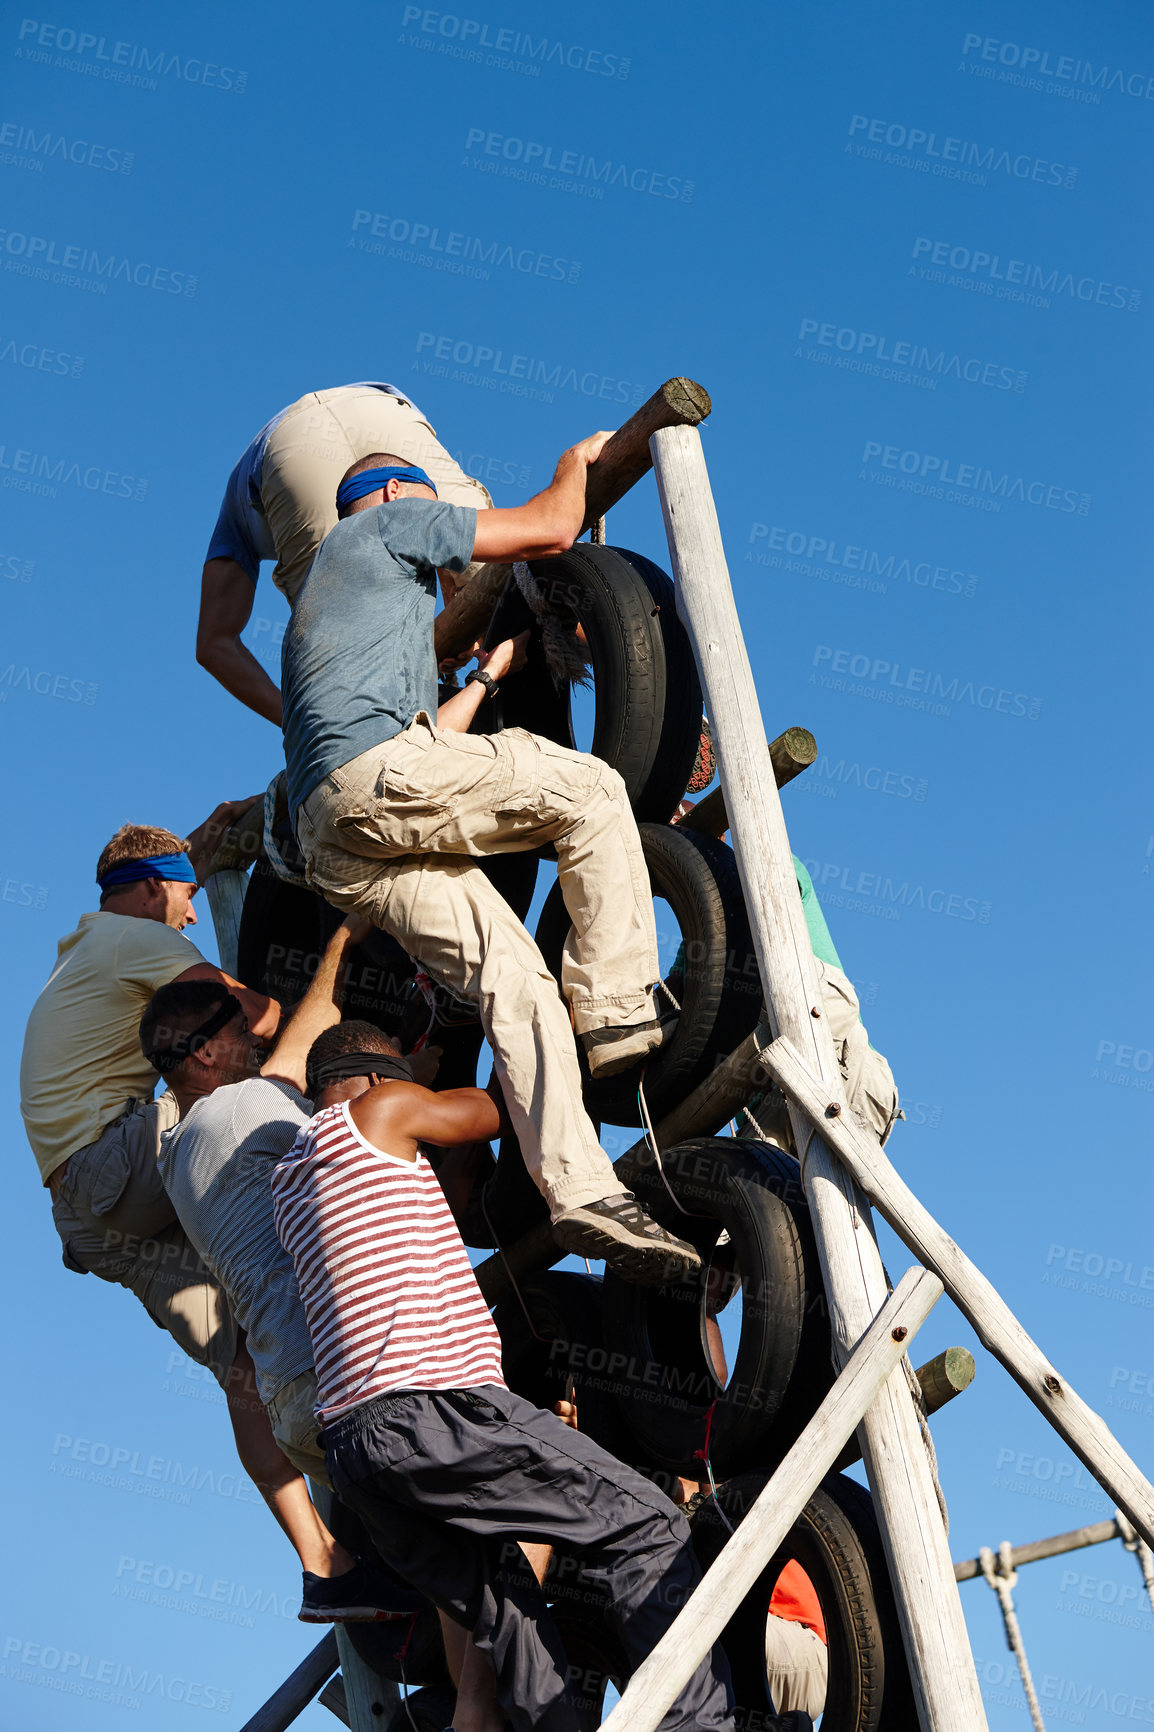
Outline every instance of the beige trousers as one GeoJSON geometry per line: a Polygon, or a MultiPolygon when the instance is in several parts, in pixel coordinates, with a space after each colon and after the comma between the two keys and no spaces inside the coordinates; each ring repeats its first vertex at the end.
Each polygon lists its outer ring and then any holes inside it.
{"type": "Polygon", "coordinates": [[[337,907],[353,908],[394,937],[437,980],[477,1005],[525,1162],[555,1218],[568,1210],[622,1191],[582,1105],[580,1073],[568,1014],[535,943],[479,867],[474,857],[555,844],[562,891],[573,925],[563,958],[562,980],[577,1032],[646,1021],[654,1016],[650,988],[659,975],[652,898],[637,829],[620,776],[600,760],[553,744],[518,728],[477,736],[436,729],[422,711],[406,731],[332,773],[302,804],[296,825],[310,883],[337,907]]]}
{"type": "MultiPolygon", "coordinates": [[[[305,395],[287,411],[269,438],[262,469],[261,500],[279,558],[272,579],[292,603],[302,586],[320,543],[337,522],[336,491],[345,471],[360,458],[378,452],[393,453],[424,469],[435,484],[439,498],[451,504],[481,509],[493,505],[486,487],[463,471],[435,437],[434,430],[412,405],[376,389],[342,387],[305,395]]],[[[471,566],[461,581],[466,582],[475,568],[471,566]]]]}
{"type": "Polygon", "coordinates": [[[283,1454],[305,1477],[313,1477],[326,1487],[329,1483],[323,1449],[319,1443],[319,1424],[314,1413],[317,1397],[316,1370],[310,1369],[289,1380],[266,1405],[273,1435],[283,1454]]]}
{"type": "Polygon", "coordinates": [[[162,1183],[157,1162],[160,1135],[177,1123],[176,1097],[167,1090],[154,1102],[135,1101],[92,1142],[71,1156],[53,1203],[53,1218],[63,1244],[63,1262],[72,1272],[92,1274],[133,1291],[151,1317],[192,1360],[208,1367],[224,1388],[237,1353],[238,1327],[226,1295],[187,1238],[162,1183]]]}
{"type": "Polygon", "coordinates": [[[815,1720],[824,1710],[828,1683],[828,1654],[826,1645],[816,1633],[805,1625],[770,1614],[766,1621],[766,1671],[769,1694],[776,1713],[780,1715],[793,1711],[802,1711],[815,1720]]]}

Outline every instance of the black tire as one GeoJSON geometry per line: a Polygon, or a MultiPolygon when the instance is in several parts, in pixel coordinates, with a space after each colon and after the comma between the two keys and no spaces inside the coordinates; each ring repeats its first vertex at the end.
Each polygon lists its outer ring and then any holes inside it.
{"type": "MultiPolygon", "coordinates": [[[[397,1684],[452,1687],[446,1662],[439,1618],[434,1607],[425,1610],[395,1621],[350,1623],[345,1626],[352,1644],[360,1658],[382,1678],[397,1684]]],[[[448,1721],[442,1721],[436,1732],[442,1732],[448,1721]]]]}
{"type": "MultiPolygon", "coordinates": [[[[909,1732],[917,1721],[897,1616],[870,1493],[847,1476],[831,1474],[824,1480],[721,1636],[732,1673],[739,1721],[772,1712],[765,1671],[765,1621],[773,1588],[785,1562],[794,1558],[809,1575],[821,1603],[828,1641],[828,1691],[821,1732],[909,1732]]],[[[768,1471],[745,1473],[719,1489],[717,1503],[707,1499],[691,1521],[695,1547],[703,1570],[713,1563],[730,1536],[718,1512],[718,1504],[733,1526],[738,1526],[767,1481],[768,1471]]]]}
{"type": "MultiPolygon", "coordinates": [[[[555,559],[530,562],[530,569],[556,617],[569,626],[582,625],[588,645],[596,705],[592,752],[621,773],[637,818],[663,823],[671,818],[691,776],[701,730],[702,693],[688,638],[677,616],[671,579],[648,559],[627,550],[581,543],[555,559]]],[[[511,582],[495,613],[486,638],[487,647],[533,626],[528,666],[480,707],[472,731],[490,733],[518,726],[569,747],[575,745],[568,684],[558,689],[545,662],[540,633],[521,594],[511,582]]]]}
{"type": "Polygon", "coordinates": [[[609,1272],[604,1282],[605,1334],[625,1362],[620,1399],[621,1411],[641,1451],[668,1469],[699,1480],[705,1477],[702,1455],[708,1435],[709,1461],[717,1478],[727,1478],[755,1463],[776,1463],[795,1440],[832,1382],[828,1320],[817,1254],[796,1161],[771,1146],[729,1138],[691,1140],[662,1152],[663,1174],[686,1214],[673,1202],[655,1166],[636,1182],[637,1198],[654,1218],[698,1247],[704,1264],[700,1280],[657,1289],[628,1284],[609,1272]],[[741,1337],[723,1389],[707,1354],[706,1327],[707,1285],[711,1279],[732,1297],[741,1287],[741,1337]],[[718,1249],[723,1229],[730,1241],[718,1249]]]}
{"type": "Polygon", "coordinates": [[[431,1732],[444,1732],[445,1728],[451,1726],[456,1708],[456,1691],[449,1687],[425,1687],[411,1692],[400,1704],[388,1723],[388,1732],[431,1732]]]}
{"type": "MultiPolygon", "coordinates": [[[[681,933],[682,950],[667,983],[680,1011],[675,1035],[643,1071],[646,1100],[654,1122],[678,1104],[711,1072],[719,1058],[728,1056],[757,1024],[762,1000],[759,973],[733,851],[722,840],[664,824],[644,824],[639,828],[653,894],[669,903],[681,933]]],[[[613,1078],[585,1081],[584,1099],[591,1118],[617,1125],[636,1126],[642,1122],[636,1095],[643,1068],[639,1065],[613,1078]]],[[[560,981],[562,951],[571,926],[558,883],[548,894],[538,923],[536,941],[549,968],[560,981]]],[[[659,988],[656,996],[659,1014],[672,1009],[659,988]]]]}
{"type": "MultiPolygon", "coordinates": [[[[285,883],[277,877],[264,858],[254,864],[245,893],[238,942],[238,977],[253,990],[269,993],[285,1004],[295,1004],[304,995],[326,946],[344,917],[317,893],[285,883]]],[[[398,943],[381,931],[373,931],[365,942],[349,951],[343,1012],[394,1034],[400,1028],[412,990],[414,965],[398,943]]]]}
{"type": "Polygon", "coordinates": [[[621,1420],[607,1370],[609,1356],[604,1332],[602,1280],[574,1272],[550,1270],[529,1275],[518,1282],[522,1304],[515,1293],[499,1301],[492,1314],[502,1341],[502,1362],[506,1382],[513,1391],[547,1411],[566,1396],[571,1377],[580,1431],[621,1460],[631,1460],[631,1439],[621,1420]]]}

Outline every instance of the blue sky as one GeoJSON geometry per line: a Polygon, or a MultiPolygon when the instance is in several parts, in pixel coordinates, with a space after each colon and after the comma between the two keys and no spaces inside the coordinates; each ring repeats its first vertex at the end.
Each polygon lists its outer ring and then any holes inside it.
{"type": "MultiPolygon", "coordinates": [[[[275,8],[83,5],[0,26],[3,331],[0,719],[12,812],[0,858],[0,934],[5,944],[11,1249],[5,1261],[13,1417],[4,1439],[10,1549],[1,1626],[5,1721],[47,1730],[73,1723],[59,1668],[18,1662],[28,1643],[198,1682],[192,1703],[152,1698],[142,1713],[88,1700],[86,1725],[239,1723],[306,1650],[291,1556],[236,1471],[220,1403],[122,1294],[66,1274],[18,1117],[15,1069],[24,1018],[62,935],[93,902],[94,858],[125,819],[190,828],[217,802],[263,788],[278,765],[279,739],[194,664],[199,571],[229,467],[260,423],[305,391],[368,377],[395,380],[504,505],[546,484],[559,451],[683,372],[713,393],[705,447],[767,728],[811,727],[821,756],[784,797],[794,848],[809,864],[875,1043],[889,1054],[910,1114],[890,1147],[898,1166],[1144,1467],[1154,1454],[1149,1150],[1154,1064],[1149,968],[1154,822],[1148,763],[1149,339],[1154,278],[1149,229],[1154,33],[1144,5],[942,4],[584,7],[485,0],[457,13],[394,4],[275,8]],[[514,262],[451,272],[450,232],[514,262]],[[202,1469],[186,1503],[154,1460],[202,1469]],[[96,1466],[120,1449],[122,1490],[96,1466]]],[[[935,1427],[956,1557],[1099,1520],[1110,1506],[996,1364],[980,1350],[976,1387],[935,1427]]],[[[1057,1720],[1105,1729],[1150,1694],[1153,1625],[1132,1559],[1114,1545],[1023,1571],[1017,1594],[1043,1704],[1057,1720]]],[[[994,1729],[1024,1725],[992,1595],[976,1583],[962,1589],[994,1729]]],[[[647,483],[611,515],[609,538],[667,563],[655,490],[647,483]]],[[[269,657],[285,609],[265,570],[248,639],[269,657]]],[[[944,1301],[924,1328],[919,1358],[973,1334],[944,1301]]],[[[895,1277],[909,1257],[883,1234],[895,1277]]]]}

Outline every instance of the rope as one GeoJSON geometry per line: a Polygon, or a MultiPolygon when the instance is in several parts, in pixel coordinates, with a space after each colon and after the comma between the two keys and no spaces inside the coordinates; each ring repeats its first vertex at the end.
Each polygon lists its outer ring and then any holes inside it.
{"type": "Polygon", "coordinates": [[[566,684],[589,685],[591,661],[576,638],[575,631],[553,613],[547,599],[526,562],[516,562],[513,566],[514,579],[518,589],[540,626],[546,663],[557,690],[566,684]]]}
{"type": "Polygon", "coordinates": [[[1012,1591],[1017,1581],[1017,1573],[1011,1566],[1012,1549],[1008,1540],[1000,1544],[996,1567],[993,1551],[987,1547],[981,1547],[979,1558],[982,1574],[999,1599],[1005,1626],[1008,1647],[1015,1655],[1035,1732],[1045,1732],[1045,1727],[1029,1667],[1013,1602],[1012,1591]]]}
{"type": "Polygon", "coordinates": [[[506,1275],[511,1285],[523,1313],[530,1332],[535,1340],[545,1345],[549,1344],[548,1338],[541,1336],[536,1329],[524,1298],[511,1266],[490,1219],[485,1196],[486,1187],[482,1187],[480,1197],[482,1213],[505,1270],[506,1275]]]}
{"type": "Polygon", "coordinates": [[[1154,1610],[1154,1554],[1149,1546],[1137,1532],[1126,1516],[1119,1510],[1115,1510],[1115,1520],[1120,1532],[1125,1549],[1136,1555],[1151,1605],[1154,1610]]]}
{"type": "Polygon", "coordinates": [[[594,521],[590,528],[590,543],[596,545],[605,545],[606,537],[606,519],[603,515],[594,521]]]}

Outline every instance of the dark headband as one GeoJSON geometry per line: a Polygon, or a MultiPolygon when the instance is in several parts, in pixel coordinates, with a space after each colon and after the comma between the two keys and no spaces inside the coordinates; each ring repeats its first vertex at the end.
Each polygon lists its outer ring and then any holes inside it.
{"type": "Polygon", "coordinates": [[[243,1013],[243,1007],[233,994],[227,993],[219,1008],[199,1027],[188,1033],[174,1032],[170,1045],[145,1053],[147,1060],[163,1076],[179,1067],[187,1057],[198,1051],[239,1013],[243,1013]]]}
{"type": "Polygon", "coordinates": [[[342,483],[338,489],[336,502],[338,510],[373,492],[383,489],[389,480],[395,479],[402,482],[427,486],[437,495],[436,487],[424,470],[415,466],[409,467],[387,466],[363,471],[342,483]]]}
{"type": "Polygon", "coordinates": [[[196,876],[187,853],[180,852],[170,854],[150,856],[127,862],[111,868],[96,880],[102,891],[124,884],[150,878],[176,882],[197,883],[196,876]]]}
{"type": "Polygon", "coordinates": [[[308,1082],[310,1091],[314,1096],[331,1083],[374,1074],[384,1079],[414,1081],[412,1066],[405,1058],[387,1052],[360,1051],[339,1055],[308,1069],[308,1082]]]}

